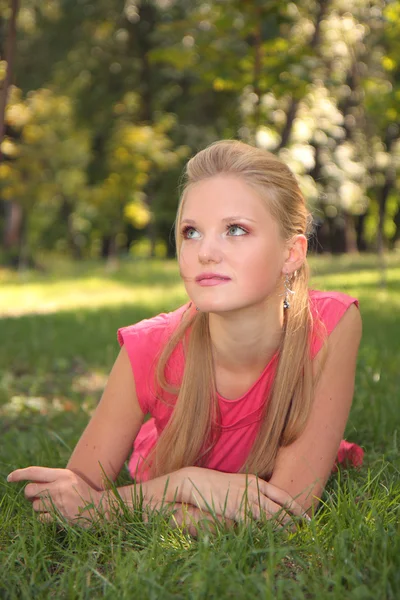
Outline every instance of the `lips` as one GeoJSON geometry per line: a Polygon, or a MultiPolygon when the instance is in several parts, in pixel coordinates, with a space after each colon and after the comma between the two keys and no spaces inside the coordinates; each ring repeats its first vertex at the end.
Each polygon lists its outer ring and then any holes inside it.
{"type": "Polygon", "coordinates": [[[213,273],[203,273],[196,277],[196,281],[198,282],[211,279],[214,280],[228,281],[231,279],[230,278],[221,274],[213,273]]]}
{"type": "Polygon", "coordinates": [[[225,285],[231,281],[229,278],[220,279],[222,278],[211,277],[213,278],[202,279],[198,281],[197,282],[198,285],[202,287],[215,286],[225,285]]]}

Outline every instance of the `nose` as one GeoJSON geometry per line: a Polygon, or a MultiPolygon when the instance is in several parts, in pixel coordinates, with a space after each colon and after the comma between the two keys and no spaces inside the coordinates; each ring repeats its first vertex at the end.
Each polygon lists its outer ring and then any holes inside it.
{"type": "Polygon", "coordinates": [[[220,249],[216,240],[209,237],[204,237],[199,247],[198,258],[200,263],[205,264],[213,262],[217,263],[221,262],[222,258],[222,254],[220,249]]]}

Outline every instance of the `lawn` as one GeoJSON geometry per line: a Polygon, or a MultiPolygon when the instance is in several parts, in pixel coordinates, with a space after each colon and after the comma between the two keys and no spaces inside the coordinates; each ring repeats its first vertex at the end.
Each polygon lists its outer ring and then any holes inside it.
{"type": "MultiPolygon", "coordinates": [[[[88,530],[54,524],[40,525],[23,495],[23,486],[6,484],[5,477],[12,469],[33,464],[63,467],[100,396],[118,349],[115,332],[119,327],[177,307],[187,300],[174,262],[148,261],[124,262],[111,273],[98,263],[73,264],[56,261],[47,272],[18,274],[0,269],[0,426],[1,430],[0,545],[0,598],[120,598],[159,599],[177,598],[356,599],[394,599],[400,597],[400,492],[398,438],[400,415],[400,256],[387,256],[387,288],[380,288],[375,257],[312,258],[312,288],[337,289],[359,298],[364,328],[357,369],[355,397],[345,437],[363,446],[366,455],[361,470],[341,470],[330,478],[320,507],[311,524],[295,532],[274,530],[270,523],[247,522],[232,531],[220,527],[215,534],[200,533],[197,539],[169,527],[166,515],[154,514],[146,524],[138,514],[127,515],[117,523],[104,522],[88,530]]],[[[128,482],[127,474],[122,472],[120,482],[128,482]]]]}

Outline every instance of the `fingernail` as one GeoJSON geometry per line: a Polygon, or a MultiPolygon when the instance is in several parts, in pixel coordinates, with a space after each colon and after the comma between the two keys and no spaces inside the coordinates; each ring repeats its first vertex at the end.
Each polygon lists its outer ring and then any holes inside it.
{"type": "Polygon", "coordinates": [[[12,480],[12,474],[9,474],[6,479],[8,481],[6,482],[11,482],[12,480]]]}

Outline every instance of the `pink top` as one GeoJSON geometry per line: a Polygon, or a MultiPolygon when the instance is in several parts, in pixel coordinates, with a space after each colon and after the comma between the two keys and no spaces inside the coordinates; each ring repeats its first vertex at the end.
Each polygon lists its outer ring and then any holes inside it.
{"type": "MultiPolygon", "coordinates": [[[[129,469],[132,476],[139,480],[148,479],[148,473],[140,467],[142,459],[146,457],[171,416],[173,408],[174,396],[162,391],[162,397],[166,403],[156,397],[154,386],[154,371],[157,358],[164,345],[178,324],[189,303],[168,314],[160,314],[150,319],[143,320],[136,324],[118,330],[118,340],[121,346],[124,344],[133,370],[139,404],[144,414],[150,413],[152,418],[143,425],[135,441],[135,448],[129,463],[129,469]]],[[[234,400],[228,400],[218,394],[221,419],[221,434],[208,459],[206,467],[225,472],[237,472],[244,463],[256,438],[263,409],[273,382],[279,354],[276,352],[258,379],[244,395],[234,400]]],[[[326,328],[329,336],[349,306],[354,303],[358,307],[358,300],[340,292],[325,292],[309,290],[312,314],[319,316],[326,328]]],[[[181,341],[173,352],[168,362],[166,374],[168,381],[177,385],[181,380],[184,368],[184,355],[181,341]]],[[[324,343],[315,330],[311,336],[311,354],[313,359],[324,343]]]]}

